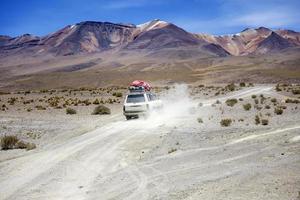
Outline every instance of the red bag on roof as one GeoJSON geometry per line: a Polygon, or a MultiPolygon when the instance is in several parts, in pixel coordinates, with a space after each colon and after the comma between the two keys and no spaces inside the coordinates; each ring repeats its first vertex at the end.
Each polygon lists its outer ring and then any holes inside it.
{"type": "Polygon", "coordinates": [[[139,87],[143,87],[146,89],[144,90],[150,91],[151,89],[151,88],[150,84],[144,81],[140,80],[137,80],[133,81],[130,85],[130,86],[139,87]]]}

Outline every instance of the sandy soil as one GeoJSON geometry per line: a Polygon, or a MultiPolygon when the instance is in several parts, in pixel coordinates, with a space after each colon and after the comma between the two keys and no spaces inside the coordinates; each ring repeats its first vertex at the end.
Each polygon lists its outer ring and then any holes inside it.
{"type": "Polygon", "coordinates": [[[0,115],[2,133],[26,128],[36,132],[41,131],[41,138],[31,140],[37,143],[38,147],[31,151],[20,150],[0,151],[0,199],[7,199],[165,199],[295,199],[299,198],[300,184],[300,115],[297,104],[282,102],[287,98],[299,98],[288,93],[275,91],[273,85],[263,85],[246,88],[215,97],[213,89],[203,89],[195,88],[190,97],[187,87],[181,85],[161,95],[166,105],[160,113],[152,113],[150,118],[126,121],[121,113],[121,104],[111,105],[113,115],[100,117],[84,114],[69,116],[58,110],[55,114],[33,114],[6,112],[0,115]],[[269,119],[268,125],[255,124],[255,115],[259,115],[261,119],[269,119]],[[231,118],[233,123],[228,127],[221,127],[220,119],[231,118]],[[226,105],[225,101],[230,98],[239,98],[238,103],[232,107],[226,105]],[[254,93],[258,100],[262,93],[266,99],[255,107],[254,93]],[[275,115],[274,107],[285,106],[282,115],[275,115]],[[245,103],[251,103],[252,107],[248,112],[242,108],[245,103]],[[264,105],[269,105],[271,109],[266,109],[264,105]],[[277,103],[271,101],[275,96],[277,103]],[[197,122],[200,117],[204,123],[197,122]]]}

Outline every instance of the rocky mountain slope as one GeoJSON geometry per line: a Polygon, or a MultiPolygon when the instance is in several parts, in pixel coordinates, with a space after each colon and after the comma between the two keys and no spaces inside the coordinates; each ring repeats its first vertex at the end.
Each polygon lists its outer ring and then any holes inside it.
{"type": "Polygon", "coordinates": [[[81,22],[74,25],[69,25],[58,31],[43,37],[34,36],[29,34],[25,34],[14,38],[7,36],[0,36],[0,57],[21,55],[26,56],[41,56],[45,55],[58,56],[63,56],[90,53],[101,52],[109,50],[118,51],[126,50],[137,51],[137,50],[156,51],[166,49],[177,49],[194,48],[195,51],[207,56],[213,56],[242,55],[267,53],[276,50],[276,51],[300,45],[300,33],[287,30],[278,30],[274,32],[272,30],[262,27],[255,29],[247,29],[239,33],[234,35],[216,36],[204,34],[192,34],[173,24],[159,20],[154,20],[141,25],[123,24],[116,24],[108,22],[95,22],[91,21],[81,22]]]}
{"type": "Polygon", "coordinates": [[[245,29],[240,33],[232,35],[216,36],[205,34],[195,34],[196,37],[204,40],[210,43],[219,45],[227,51],[232,55],[237,56],[241,55],[258,54],[262,54],[282,50],[291,47],[300,45],[300,33],[298,32],[287,30],[279,30],[273,31],[265,27],[261,27],[256,29],[245,29]],[[276,49],[268,48],[272,46],[276,49]],[[263,46],[268,46],[266,48],[263,46]]]}

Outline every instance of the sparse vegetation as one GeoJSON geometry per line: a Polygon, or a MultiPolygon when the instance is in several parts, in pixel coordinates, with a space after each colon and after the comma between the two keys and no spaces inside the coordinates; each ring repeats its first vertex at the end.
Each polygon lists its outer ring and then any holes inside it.
{"type": "Polygon", "coordinates": [[[241,86],[239,87],[245,87],[246,85],[246,83],[245,82],[241,82],[239,85],[241,86]]]}
{"type": "Polygon", "coordinates": [[[94,105],[99,105],[100,103],[101,102],[97,99],[96,98],[93,102],[94,105]]]}
{"type": "Polygon", "coordinates": [[[168,153],[169,154],[170,154],[177,151],[177,149],[175,148],[173,148],[169,150],[168,153]]]}
{"type": "Polygon", "coordinates": [[[13,135],[9,135],[11,136],[5,136],[1,138],[1,148],[2,150],[17,149],[22,149],[31,150],[36,148],[36,145],[33,143],[27,143],[18,139],[17,136],[13,135]]]}
{"type": "Polygon", "coordinates": [[[300,94],[300,88],[296,88],[298,89],[292,89],[292,93],[295,95],[296,95],[300,94]]]}
{"type": "Polygon", "coordinates": [[[255,123],[256,125],[260,124],[261,120],[260,122],[260,118],[259,115],[256,115],[255,118],[255,123]]]}
{"type": "Polygon", "coordinates": [[[283,113],[283,109],[278,107],[277,106],[274,110],[274,113],[278,115],[281,115],[283,113]]]}
{"type": "Polygon", "coordinates": [[[293,103],[297,104],[300,103],[300,100],[296,99],[289,99],[289,98],[284,101],[287,103],[293,103]]]}
{"type": "Polygon", "coordinates": [[[250,105],[252,104],[248,103],[243,105],[244,110],[246,110],[246,111],[250,110],[252,106],[250,105]]]}
{"type": "Polygon", "coordinates": [[[98,105],[100,106],[97,106],[94,110],[92,114],[95,115],[102,115],[111,114],[111,112],[109,108],[103,105],[98,105]]]}
{"type": "Polygon", "coordinates": [[[225,103],[228,105],[226,106],[229,106],[233,107],[238,101],[237,99],[236,99],[228,99],[228,101],[227,99],[225,103]]]}
{"type": "Polygon", "coordinates": [[[72,115],[77,113],[77,111],[76,110],[71,108],[67,108],[66,110],[66,114],[68,114],[72,115]]]}
{"type": "Polygon", "coordinates": [[[282,91],[282,90],[279,85],[278,83],[275,88],[275,89],[277,92],[282,91]]]}
{"type": "Polygon", "coordinates": [[[258,96],[256,95],[255,95],[250,96],[254,99],[258,96]]]}
{"type": "Polygon", "coordinates": [[[200,118],[197,118],[198,123],[203,123],[203,122],[202,118],[198,117],[200,118]]]}
{"type": "Polygon", "coordinates": [[[276,98],[272,98],[271,101],[271,102],[276,103],[277,101],[277,99],[276,98]]]}
{"type": "Polygon", "coordinates": [[[267,126],[269,122],[268,119],[262,119],[261,122],[261,124],[265,126],[266,124],[267,126]]]}
{"type": "Polygon", "coordinates": [[[230,126],[232,122],[232,120],[230,119],[222,119],[220,122],[221,126],[226,127],[230,126]]]}
{"type": "Polygon", "coordinates": [[[228,85],[225,87],[226,90],[233,91],[237,88],[236,87],[234,83],[232,83],[228,85]]]}
{"type": "Polygon", "coordinates": [[[112,95],[116,97],[122,97],[124,95],[120,92],[114,92],[112,95]]]}
{"type": "Polygon", "coordinates": [[[265,105],[265,109],[270,109],[270,105],[265,105]]]}
{"type": "Polygon", "coordinates": [[[38,110],[46,110],[46,107],[45,107],[41,105],[38,105],[34,107],[38,110]]]}
{"type": "Polygon", "coordinates": [[[16,145],[19,140],[18,139],[15,135],[11,135],[9,136],[5,136],[1,138],[1,149],[4,150],[12,149],[16,148],[16,145]]]}

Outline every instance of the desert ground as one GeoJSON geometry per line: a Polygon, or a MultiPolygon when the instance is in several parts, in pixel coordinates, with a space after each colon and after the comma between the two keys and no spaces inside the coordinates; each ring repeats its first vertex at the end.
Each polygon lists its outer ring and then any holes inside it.
{"type": "Polygon", "coordinates": [[[300,199],[300,86],[295,84],[242,84],[228,85],[194,85],[178,84],[153,88],[165,104],[162,110],[151,113],[149,117],[126,121],[122,113],[122,105],[127,89],[122,87],[39,90],[9,92],[0,94],[0,134],[2,138],[13,135],[22,141],[36,145],[32,148],[16,148],[0,151],[0,199],[120,199],[168,199],[172,200],[187,199],[230,199],[234,200],[253,199],[295,200],[300,199]],[[97,105],[104,105],[111,109],[111,115],[91,115],[97,105]],[[74,109],[77,114],[66,114],[68,108],[74,109]]]}

